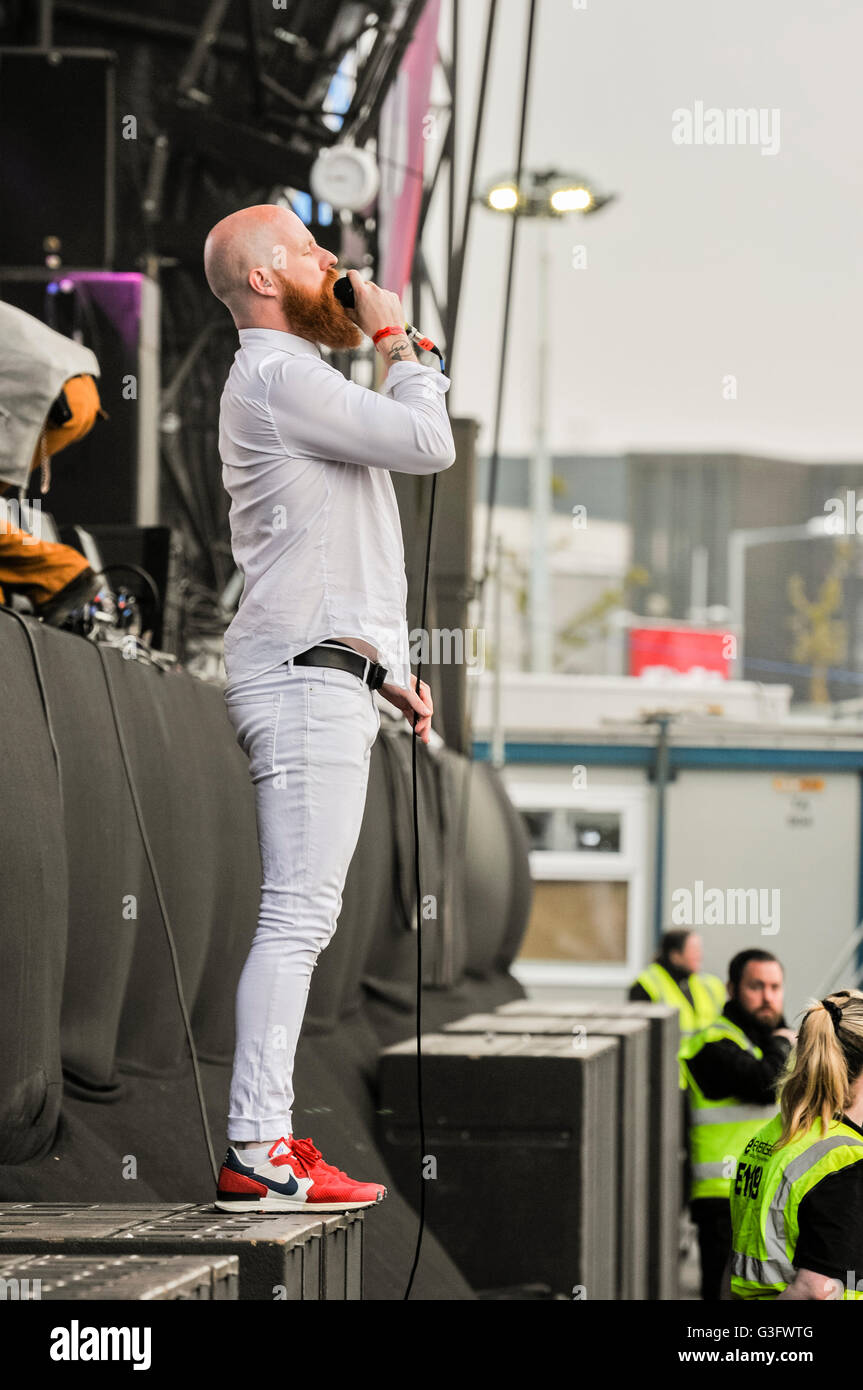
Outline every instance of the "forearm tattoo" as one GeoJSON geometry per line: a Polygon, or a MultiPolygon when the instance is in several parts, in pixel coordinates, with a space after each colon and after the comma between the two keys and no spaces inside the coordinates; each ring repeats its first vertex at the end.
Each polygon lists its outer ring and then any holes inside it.
{"type": "Polygon", "coordinates": [[[411,360],[413,356],[413,351],[406,336],[401,336],[394,339],[387,349],[388,358],[391,363],[399,361],[411,360]]]}

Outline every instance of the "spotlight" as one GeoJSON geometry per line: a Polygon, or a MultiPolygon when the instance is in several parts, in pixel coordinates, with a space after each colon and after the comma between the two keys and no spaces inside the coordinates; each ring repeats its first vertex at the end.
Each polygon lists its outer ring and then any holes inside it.
{"type": "Polygon", "coordinates": [[[518,203],[518,192],[513,184],[495,186],[488,192],[487,199],[488,205],[493,209],[499,211],[506,211],[514,209],[518,203]]]}
{"type": "Polygon", "coordinates": [[[550,206],[557,213],[563,213],[588,210],[594,202],[593,196],[588,189],[581,187],[566,187],[555,190],[550,196],[550,206]]]}

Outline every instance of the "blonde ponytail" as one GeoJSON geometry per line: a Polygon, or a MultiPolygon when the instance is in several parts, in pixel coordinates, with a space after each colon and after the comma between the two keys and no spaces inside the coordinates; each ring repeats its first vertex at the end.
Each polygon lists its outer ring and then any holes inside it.
{"type": "Polygon", "coordinates": [[[809,1130],[819,1117],[824,1128],[845,1111],[851,1100],[851,1089],[863,1069],[863,992],[843,990],[834,993],[822,1001],[812,1001],[801,1025],[796,1046],[789,1056],[785,1074],[780,1084],[779,1104],[784,1129],[775,1147],[781,1148],[809,1130]]]}

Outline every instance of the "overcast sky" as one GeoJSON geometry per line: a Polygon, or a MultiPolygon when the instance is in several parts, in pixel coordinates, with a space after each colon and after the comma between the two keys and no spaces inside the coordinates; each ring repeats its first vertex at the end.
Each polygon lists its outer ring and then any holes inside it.
{"type": "MultiPolygon", "coordinates": [[[[584,10],[565,0],[539,0],[526,162],[580,171],[620,200],[591,218],[574,217],[550,226],[553,273],[548,427],[555,452],[614,452],[630,449],[727,449],[809,460],[861,459],[863,147],[863,0],[657,0],[588,0],[584,10]],[[760,143],[675,144],[673,112],[699,104],[723,112],[742,107],[763,111],[765,153],[760,143]],[[587,269],[572,269],[572,248],[586,246],[587,269]]],[[[463,295],[453,404],[456,412],[482,421],[481,451],[489,446],[509,218],[476,209],[463,295]]],[[[526,453],[533,435],[537,328],[536,301],[540,223],[520,225],[503,452],[526,453]]],[[[479,174],[480,183],[514,166],[527,0],[499,0],[500,17],[479,174]]],[[[460,178],[464,178],[485,20],[485,0],[462,0],[461,57],[463,77],[460,178]]],[[[448,0],[444,0],[443,42],[448,32],[448,0]]]]}

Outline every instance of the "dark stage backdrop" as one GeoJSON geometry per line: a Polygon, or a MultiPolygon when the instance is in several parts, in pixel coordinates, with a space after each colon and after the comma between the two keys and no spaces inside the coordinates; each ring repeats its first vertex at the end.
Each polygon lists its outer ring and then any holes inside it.
{"type": "MultiPolygon", "coordinates": [[[[0,609],[0,749],[4,793],[0,846],[0,1201],[210,1202],[214,1192],[166,938],[121,759],[102,663],[92,643],[0,609]],[[37,677],[39,663],[59,761],[59,780],[37,677]]],[[[235,987],[256,926],[260,876],[252,784],[217,687],[133,661],[110,649],[105,654],[143,814],[166,903],[203,1078],[216,1158],[222,1158],[233,1043],[235,987]]],[[[329,1158],[357,1176],[387,1182],[389,1198],[366,1219],[365,1297],[400,1299],[412,1260],[417,1221],[376,1147],[377,1061],[381,1046],[410,1037],[414,1027],[415,914],[410,807],[410,731],[385,718],[373,754],[365,819],[347,881],[338,929],[315,970],[296,1066],[296,1132],[310,1135],[329,1158]]],[[[524,994],[508,970],[526,928],[531,892],[526,843],[519,819],[491,767],[419,745],[423,892],[437,895],[438,918],[424,925],[427,965],[423,1009],[425,1030],[524,994]]],[[[435,1237],[428,1232],[413,1295],[421,1299],[470,1299],[472,1291],[435,1237]]]]}

